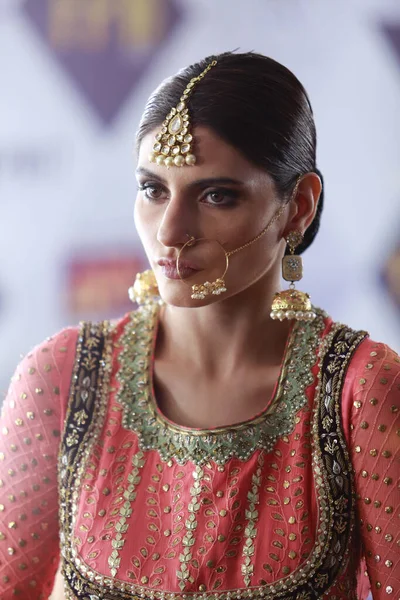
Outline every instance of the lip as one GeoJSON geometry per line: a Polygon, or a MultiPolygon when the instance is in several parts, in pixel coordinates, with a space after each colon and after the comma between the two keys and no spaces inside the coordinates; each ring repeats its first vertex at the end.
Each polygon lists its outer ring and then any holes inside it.
{"type": "Polygon", "coordinates": [[[201,270],[193,263],[186,261],[179,261],[179,273],[177,267],[177,261],[174,259],[160,258],[157,263],[161,268],[163,274],[166,278],[175,280],[184,279],[188,278],[201,270]]]}

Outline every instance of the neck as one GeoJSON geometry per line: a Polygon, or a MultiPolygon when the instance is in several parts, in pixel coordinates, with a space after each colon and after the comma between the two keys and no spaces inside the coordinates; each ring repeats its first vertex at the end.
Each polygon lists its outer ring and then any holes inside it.
{"type": "Polygon", "coordinates": [[[291,325],[289,321],[274,321],[269,317],[274,292],[267,292],[265,283],[258,282],[250,288],[224,301],[200,308],[183,308],[167,305],[161,313],[159,338],[157,344],[157,356],[174,357],[183,364],[189,362],[201,368],[202,373],[228,375],[240,367],[247,365],[260,363],[274,365],[280,364],[291,325]]]}

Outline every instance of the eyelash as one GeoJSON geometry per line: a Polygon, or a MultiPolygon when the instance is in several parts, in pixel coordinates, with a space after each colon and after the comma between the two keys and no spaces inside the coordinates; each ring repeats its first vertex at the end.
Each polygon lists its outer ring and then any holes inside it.
{"type": "MultiPolygon", "coordinates": [[[[204,202],[210,206],[222,208],[230,208],[234,207],[237,203],[238,193],[233,190],[225,188],[210,189],[203,197],[207,197],[213,194],[223,194],[224,198],[228,198],[228,201],[220,202],[204,202]]],[[[148,190],[154,189],[162,192],[163,187],[157,184],[149,183],[145,183],[138,186],[139,191],[144,192],[145,197],[151,202],[155,203],[161,200],[161,198],[156,198],[152,197],[148,194],[148,190]]]]}

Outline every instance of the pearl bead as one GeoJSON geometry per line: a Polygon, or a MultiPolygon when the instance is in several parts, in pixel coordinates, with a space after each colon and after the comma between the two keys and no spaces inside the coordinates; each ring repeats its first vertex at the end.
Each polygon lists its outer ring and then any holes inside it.
{"type": "Polygon", "coordinates": [[[276,314],[277,319],[282,320],[283,318],[283,313],[282,311],[278,311],[276,314]]]}
{"type": "Polygon", "coordinates": [[[156,163],[161,166],[164,165],[165,161],[165,160],[164,156],[160,155],[159,154],[156,158],[156,163]]]}
{"type": "Polygon", "coordinates": [[[185,159],[187,165],[191,166],[195,164],[196,163],[196,159],[195,155],[191,154],[188,154],[185,159]]]}
{"type": "Polygon", "coordinates": [[[288,310],[290,311],[287,311],[286,315],[288,319],[292,319],[296,316],[295,315],[294,311],[288,310]]]}
{"type": "Polygon", "coordinates": [[[174,159],[170,156],[169,156],[165,159],[164,163],[167,168],[172,167],[174,164],[174,159]]]}
{"type": "Polygon", "coordinates": [[[154,163],[155,161],[155,154],[152,152],[151,152],[148,157],[149,161],[154,163]]]}
{"type": "Polygon", "coordinates": [[[174,164],[179,167],[182,166],[185,162],[185,160],[183,156],[182,155],[178,155],[172,160],[174,160],[174,164]]]}
{"type": "Polygon", "coordinates": [[[298,311],[296,314],[297,318],[300,320],[302,320],[304,317],[304,313],[302,311],[298,311]]]}

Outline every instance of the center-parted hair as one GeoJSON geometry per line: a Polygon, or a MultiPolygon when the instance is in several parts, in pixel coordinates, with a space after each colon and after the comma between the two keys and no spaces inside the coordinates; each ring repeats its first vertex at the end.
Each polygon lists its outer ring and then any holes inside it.
{"type": "MultiPolygon", "coordinates": [[[[172,107],[176,106],[189,80],[199,75],[213,59],[217,64],[196,87],[188,102],[192,126],[205,126],[211,128],[218,136],[241,152],[248,161],[265,170],[273,180],[278,194],[284,202],[289,199],[298,178],[309,172],[316,172],[322,180],[322,175],[316,167],[316,131],[312,108],[306,91],[301,83],[291,71],[273,59],[253,52],[245,53],[228,52],[218,55],[213,55],[183,69],[163,82],[150,96],[141,120],[137,134],[138,147],[144,136],[162,123],[172,107]]],[[[311,244],[318,230],[323,206],[323,194],[322,190],[316,215],[296,253],[301,253],[311,244]]]]}

